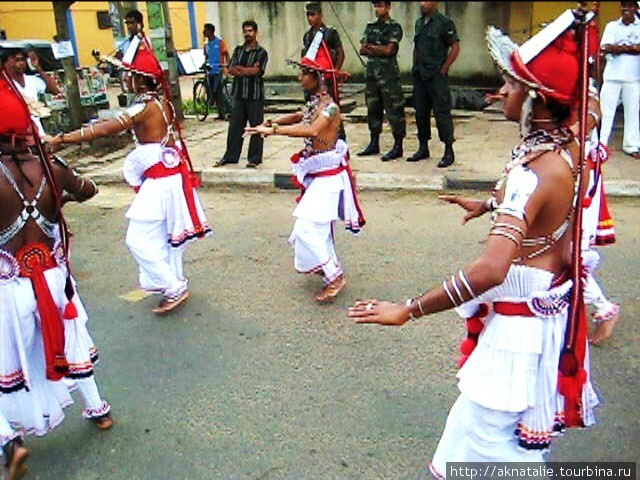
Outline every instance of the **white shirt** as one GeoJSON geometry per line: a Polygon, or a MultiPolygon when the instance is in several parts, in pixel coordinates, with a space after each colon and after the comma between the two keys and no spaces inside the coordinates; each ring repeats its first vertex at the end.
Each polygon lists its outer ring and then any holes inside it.
{"type": "MultiPolygon", "coordinates": [[[[19,83],[13,80],[15,86],[25,99],[33,102],[38,101],[38,95],[46,92],[46,83],[40,77],[32,75],[24,75],[24,81],[25,83],[24,87],[19,83]]],[[[45,132],[38,114],[32,113],[31,117],[36,126],[41,137],[45,135],[45,132]]]]}
{"type": "MultiPolygon", "coordinates": [[[[624,54],[606,54],[606,64],[603,76],[603,80],[634,82],[640,81],[640,55],[624,54]]],[[[606,26],[601,39],[600,45],[635,45],[640,44],[640,20],[636,18],[633,23],[626,25],[620,19],[609,22],[606,26]]]]}

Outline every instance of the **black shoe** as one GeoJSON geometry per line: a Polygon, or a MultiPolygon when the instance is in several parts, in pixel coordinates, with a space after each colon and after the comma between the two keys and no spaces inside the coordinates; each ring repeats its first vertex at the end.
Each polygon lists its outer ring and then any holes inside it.
{"type": "Polygon", "coordinates": [[[403,154],[403,150],[402,147],[400,147],[394,146],[392,149],[381,157],[381,161],[388,161],[393,160],[398,158],[402,158],[403,154]]]}
{"type": "Polygon", "coordinates": [[[235,164],[239,162],[230,162],[223,158],[214,164],[214,167],[219,167],[230,164],[235,164]]]}
{"type": "Polygon", "coordinates": [[[406,161],[411,162],[416,162],[423,159],[427,159],[430,157],[430,153],[428,147],[425,145],[421,145],[417,151],[411,156],[406,159],[406,161]]]}
{"type": "Polygon", "coordinates": [[[448,167],[454,163],[455,158],[453,150],[452,145],[446,145],[444,154],[441,160],[436,167],[440,168],[444,168],[448,167]]]}
{"type": "Polygon", "coordinates": [[[382,156],[381,159],[383,162],[393,160],[398,158],[402,158],[403,154],[403,137],[394,137],[394,144],[391,150],[382,156]]]}
{"type": "Polygon", "coordinates": [[[371,142],[366,148],[361,151],[357,153],[357,156],[366,156],[373,155],[381,153],[380,152],[379,144],[376,142],[371,142]]]}
{"type": "Polygon", "coordinates": [[[259,163],[255,163],[249,162],[246,164],[246,168],[250,168],[254,169],[258,167],[259,163]]]}

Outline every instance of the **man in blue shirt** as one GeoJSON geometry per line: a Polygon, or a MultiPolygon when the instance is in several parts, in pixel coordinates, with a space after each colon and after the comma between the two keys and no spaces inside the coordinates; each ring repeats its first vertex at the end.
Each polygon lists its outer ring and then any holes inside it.
{"type": "Polygon", "coordinates": [[[222,81],[223,75],[226,71],[226,67],[229,61],[229,52],[226,44],[222,38],[215,35],[215,26],[210,23],[205,23],[203,33],[207,40],[204,46],[204,53],[208,70],[207,76],[210,94],[218,109],[218,119],[224,119],[225,117],[224,104],[222,96],[222,81]]]}

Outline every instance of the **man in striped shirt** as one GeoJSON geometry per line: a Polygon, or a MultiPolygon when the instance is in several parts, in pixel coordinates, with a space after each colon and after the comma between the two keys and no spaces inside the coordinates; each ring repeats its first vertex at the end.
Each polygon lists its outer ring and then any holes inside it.
{"type": "MultiPolygon", "coordinates": [[[[267,52],[257,41],[258,26],[254,20],[245,20],[242,25],[245,43],[236,47],[230,59],[228,73],[234,76],[232,91],[234,102],[227,137],[227,148],[225,154],[215,165],[217,167],[228,164],[237,164],[242,150],[244,130],[247,122],[253,127],[262,124],[264,120],[264,84],[263,77],[268,60],[267,52]]],[[[263,138],[259,135],[255,135],[250,138],[247,168],[254,168],[262,162],[263,148],[263,138]]]]}

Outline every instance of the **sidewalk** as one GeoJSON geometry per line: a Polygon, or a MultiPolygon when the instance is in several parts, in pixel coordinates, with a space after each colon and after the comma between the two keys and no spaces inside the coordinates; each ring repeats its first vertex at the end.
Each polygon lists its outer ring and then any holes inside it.
{"type": "MultiPolygon", "coordinates": [[[[440,169],[435,167],[443,153],[443,146],[437,139],[437,130],[432,123],[433,139],[430,143],[431,159],[412,163],[404,160],[417,149],[416,127],[412,109],[407,109],[407,137],[404,144],[405,158],[388,162],[381,162],[379,156],[359,157],[355,155],[369,142],[367,123],[354,123],[350,118],[361,118],[363,106],[345,117],[346,133],[351,152],[351,163],[359,190],[416,190],[420,191],[465,190],[491,190],[510,157],[510,151],[518,139],[518,125],[505,120],[500,112],[454,111],[456,161],[450,168],[440,169]]],[[[303,140],[278,136],[265,138],[263,164],[255,169],[245,168],[248,138],[244,143],[240,164],[216,168],[212,166],[223,155],[226,146],[227,122],[215,119],[213,114],[202,123],[192,117],[184,120],[183,131],[194,167],[202,176],[203,186],[219,185],[270,188],[291,188],[289,156],[301,148],[303,140]]],[[[121,148],[102,155],[85,146],[83,151],[77,152],[78,147],[69,147],[69,163],[90,176],[99,184],[123,183],[122,168],[124,158],[133,146],[122,137],[121,148]]],[[[618,127],[614,132],[612,157],[604,166],[605,190],[609,196],[640,196],[640,162],[621,152],[621,131],[618,127]]],[[[388,125],[385,125],[380,141],[382,153],[390,149],[393,141],[388,125]]],[[[617,121],[621,127],[622,118],[617,121]]]]}

